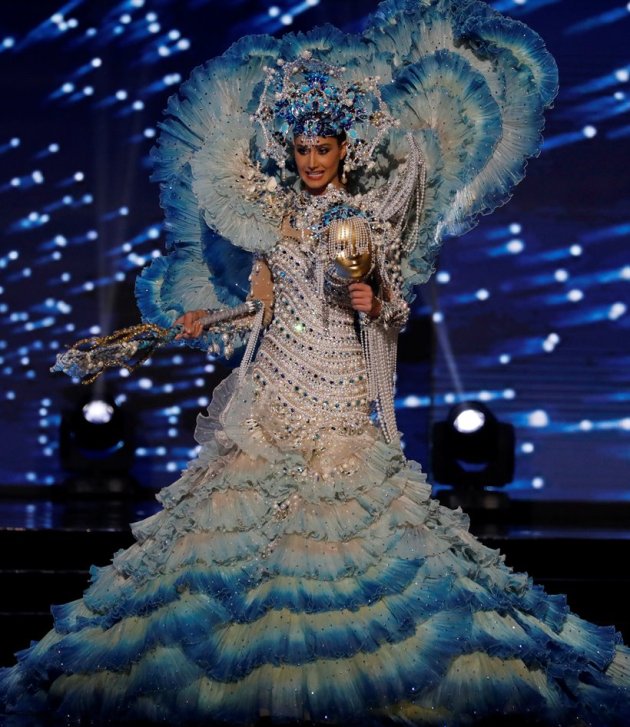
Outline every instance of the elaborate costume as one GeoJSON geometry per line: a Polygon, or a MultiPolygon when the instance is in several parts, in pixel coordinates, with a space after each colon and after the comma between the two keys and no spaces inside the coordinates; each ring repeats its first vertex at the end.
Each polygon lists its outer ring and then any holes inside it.
{"type": "Polygon", "coordinates": [[[490,715],[526,715],[527,723],[621,725],[629,721],[630,653],[613,629],[591,625],[569,612],[564,597],[549,596],[468,534],[466,517],[434,502],[419,466],[404,459],[396,434],[391,394],[396,332],[404,324],[414,285],[427,280],[443,236],[470,228],[476,217],[504,202],[539,146],[543,111],[556,95],[556,68],[539,38],[522,24],[503,18],[477,0],[386,0],[362,36],[347,36],[329,27],[298,36],[246,38],[197,71],[170,102],[154,158],[167,220],[170,254],[154,262],[137,283],[141,309],[148,322],[169,326],[185,310],[239,305],[249,296],[262,302],[238,322],[206,335],[202,344],[223,353],[250,340],[240,368],[217,388],[207,416],[200,417],[196,434],[202,450],[178,481],[158,494],[164,510],[132,528],[138,543],[95,572],[83,599],[54,609],[55,629],[0,675],[1,700],[11,712],[55,712],[94,720],[253,724],[259,719],[340,724],[471,724],[490,715]],[[334,108],[334,129],[350,135],[349,192],[329,186],[319,197],[300,191],[298,179],[283,165],[282,146],[290,130],[321,136],[327,94],[334,108]],[[356,320],[337,264],[340,243],[353,234],[353,257],[367,256],[384,305],[378,318],[356,320]]]}

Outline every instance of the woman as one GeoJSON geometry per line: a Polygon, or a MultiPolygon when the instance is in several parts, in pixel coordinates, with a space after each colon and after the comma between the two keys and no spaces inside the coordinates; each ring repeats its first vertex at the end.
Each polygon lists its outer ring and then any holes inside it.
{"type": "MultiPolygon", "coordinates": [[[[304,138],[298,137],[294,142],[294,159],[298,173],[308,193],[319,196],[324,193],[329,184],[338,189],[342,189],[340,170],[347,148],[347,142],[336,137],[322,138],[317,137],[314,144],[307,144],[304,138]]],[[[356,282],[348,284],[348,289],[351,307],[356,311],[366,313],[372,318],[377,318],[381,310],[381,304],[368,283],[356,282]]],[[[201,321],[207,316],[208,311],[204,309],[188,312],[175,322],[183,327],[183,332],[177,338],[198,338],[202,335],[204,328],[201,321]]]]}
{"type": "Polygon", "coordinates": [[[548,596],[468,534],[466,517],[434,502],[419,466],[403,457],[395,425],[392,390],[396,331],[405,323],[412,286],[426,279],[444,233],[472,225],[476,215],[503,201],[538,147],[542,113],[555,94],[554,65],[535,34],[494,14],[479,2],[425,1],[421,3],[385,2],[362,37],[347,37],[327,27],[304,37],[246,39],[197,72],[171,103],[155,157],[172,254],[154,263],[138,282],[140,302],[146,319],[182,325],[182,336],[225,353],[249,339],[241,366],[216,389],[207,416],[199,419],[196,435],[202,450],[179,480],[158,495],[165,510],[132,527],[138,542],[95,573],[83,599],[55,609],[55,630],[20,656],[18,665],[0,675],[0,695],[10,711],[54,714],[94,720],[253,724],[265,717],[276,723],[464,725],[500,717],[520,717],[528,724],[623,725],[629,720],[630,654],[613,631],[579,620],[559,596],[548,596]],[[204,329],[205,309],[242,303],[247,287],[256,312],[204,329]],[[361,66],[369,62],[381,79],[361,77],[361,66]],[[284,169],[290,148],[296,170],[284,169]],[[246,287],[242,270],[253,270],[246,287]]]}

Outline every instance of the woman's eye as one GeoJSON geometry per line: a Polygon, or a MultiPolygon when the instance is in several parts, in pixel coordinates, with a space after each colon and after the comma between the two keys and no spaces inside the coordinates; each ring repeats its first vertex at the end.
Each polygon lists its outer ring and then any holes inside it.
{"type": "MultiPolygon", "coordinates": [[[[313,147],[300,146],[295,148],[298,155],[303,156],[308,155],[313,147]]],[[[318,155],[323,156],[329,153],[331,148],[326,146],[327,147],[316,147],[315,150],[318,155]]]]}

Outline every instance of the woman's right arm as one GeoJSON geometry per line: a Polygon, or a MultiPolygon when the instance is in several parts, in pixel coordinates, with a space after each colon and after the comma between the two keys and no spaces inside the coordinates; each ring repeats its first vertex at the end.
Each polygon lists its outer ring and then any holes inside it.
{"type": "MultiPolygon", "coordinates": [[[[264,326],[268,325],[272,319],[274,299],[272,273],[264,258],[255,258],[250,277],[250,293],[247,300],[259,300],[263,303],[265,310],[263,321],[264,326]]],[[[176,340],[198,338],[203,334],[201,319],[208,315],[208,310],[201,309],[187,312],[175,321],[173,325],[182,325],[183,331],[176,336],[176,340]]]]}
{"type": "Polygon", "coordinates": [[[254,300],[260,300],[264,306],[263,326],[267,326],[271,321],[273,316],[274,298],[273,276],[267,262],[261,257],[257,257],[254,262],[250,279],[250,294],[247,299],[254,300]]]}

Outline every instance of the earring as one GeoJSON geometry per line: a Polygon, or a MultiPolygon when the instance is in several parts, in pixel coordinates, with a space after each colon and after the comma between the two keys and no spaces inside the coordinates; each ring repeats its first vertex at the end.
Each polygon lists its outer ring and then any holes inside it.
{"type": "Polygon", "coordinates": [[[347,183],[347,177],[348,173],[352,171],[352,161],[351,157],[347,154],[343,160],[342,181],[344,185],[347,183]]]}

